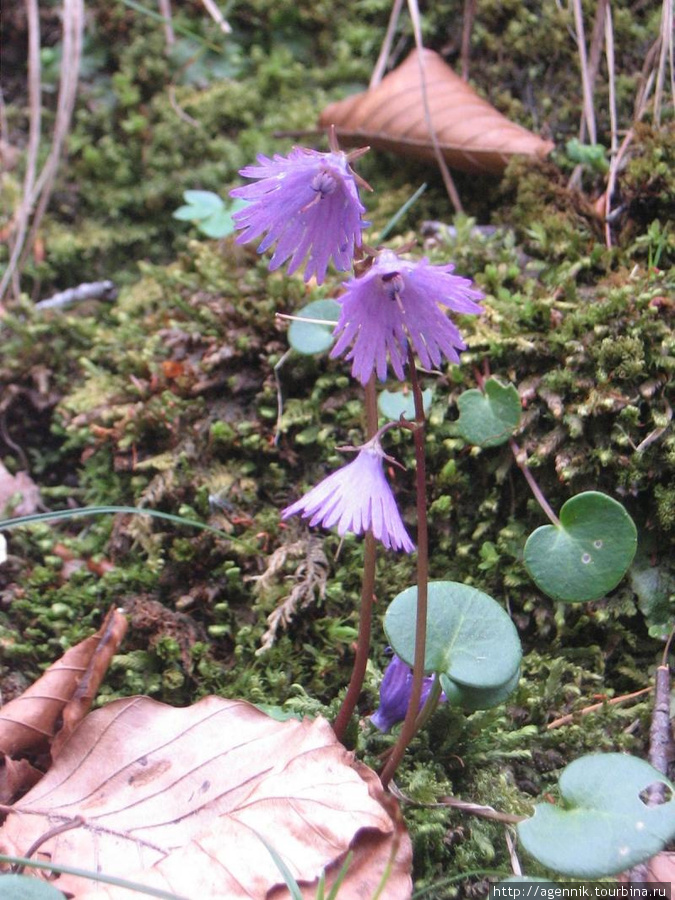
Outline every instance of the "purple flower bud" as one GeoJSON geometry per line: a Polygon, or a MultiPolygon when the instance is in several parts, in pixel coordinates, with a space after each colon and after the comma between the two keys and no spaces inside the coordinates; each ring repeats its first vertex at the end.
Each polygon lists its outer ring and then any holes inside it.
{"type": "Polygon", "coordinates": [[[345,355],[347,360],[353,360],[352,375],[365,385],[374,371],[381,381],[387,378],[387,356],[397,377],[402,381],[410,345],[425,368],[440,366],[443,357],[452,362],[459,362],[458,352],[466,347],[457,329],[442,307],[461,313],[476,314],[483,311],[478,302],[484,295],[471,287],[471,281],[451,274],[453,265],[431,265],[425,257],[418,262],[405,261],[387,249],[380,254],[370,270],[361,277],[352,279],[345,286],[345,292],[338,300],[343,304],[335,333],[338,338],[330,357],[345,355]]]}
{"type": "MultiPolygon", "coordinates": [[[[412,669],[401,660],[398,656],[394,655],[385,672],[380,687],[380,705],[377,710],[370,718],[371,722],[382,732],[387,732],[397,723],[405,718],[411,698],[413,678],[412,669]]],[[[431,690],[433,680],[433,676],[424,677],[419,709],[421,710],[431,690]]]]}
{"type": "Polygon", "coordinates": [[[263,155],[258,156],[259,165],[245,167],[240,174],[257,182],[230,191],[230,196],[250,201],[249,205],[232,215],[236,227],[243,230],[237,241],[244,244],[268,232],[257,249],[260,254],[276,243],[270,266],[271,270],[278,269],[290,256],[289,273],[293,273],[308,258],[304,276],[306,282],[314,274],[318,283],[323,282],[331,256],[337,269],[343,271],[351,269],[355,246],[361,246],[361,232],[366,224],[361,218],[365,210],[360,201],[357,182],[364,184],[350,168],[348,155],[338,150],[326,153],[295,147],[286,158],[277,154],[271,159],[263,155]]]}
{"type": "Polygon", "coordinates": [[[297,513],[310,520],[310,527],[320,524],[327,528],[336,526],[340,536],[348,532],[359,534],[369,531],[388,548],[410,552],[414,551],[414,546],[403,524],[394,497],[384,474],[382,460],[386,457],[378,439],[374,438],[362,447],[354,461],[331,474],[312,489],[298,501],[282,511],[283,520],[297,513]]]}

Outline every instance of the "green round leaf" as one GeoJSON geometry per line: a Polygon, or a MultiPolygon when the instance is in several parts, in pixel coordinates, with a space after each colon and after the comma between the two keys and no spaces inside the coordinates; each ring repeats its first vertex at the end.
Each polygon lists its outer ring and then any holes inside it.
{"type": "Polygon", "coordinates": [[[621,581],[631,564],[637,548],[637,531],[633,520],[622,505],[607,495],[597,492],[585,492],[570,499],[563,506],[560,513],[560,526],[548,525],[536,529],[527,540],[524,551],[524,561],[529,573],[539,588],[553,599],[568,602],[578,602],[599,599],[605,595],[621,581]]]}
{"type": "Polygon", "coordinates": [[[206,236],[210,238],[217,239],[223,238],[233,233],[235,229],[234,222],[232,218],[232,211],[223,207],[207,217],[200,220],[197,224],[200,231],[206,236]]]}
{"type": "MultiPolygon", "coordinates": [[[[398,391],[392,392],[385,390],[379,394],[378,401],[378,407],[382,415],[393,421],[399,421],[402,415],[409,421],[415,421],[414,397],[410,391],[398,391]]],[[[433,396],[433,392],[430,388],[424,390],[422,395],[423,401],[423,406],[425,414],[429,412],[433,396]]]]}
{"type": "Polygon", "coordinates": [[[172,218],[182,221],[191,221],[195,220],[195,207],[188,205],[182,205],[175,210],[172,214],[172,218]]]}
{"type": "Polygon", "coordinates": [[[523,848],[545,866],[555,871],[579,878],[592,879],[626,870],[658,853],[675,835],[675,802],[674,787],[664,776],[642,759],[618,753],[589,755],[579,758],[565,768],[559,782],[562,805],[543,804],[537,805],[533,816],[517,825],[523,848]],[[665,783],[669,797],[665,804],[650,806],[641,797],[649,786],[658,782],[665,783]]]}
{"type": "Polygon", "coordinates": [[[456,424],[460,434],[466,441],[481,447],[494,447],[506,442],[519,426],[521,414],[521,404],[517,389],[512,384],[504,385],[494,377],[490,377],[484,384],[484,392],[474,389],[463,392],[458,399],[460,415],[456,424]]]}
{"type": "Polygon", "coordinates": [[[443,673],[440,677],[441,686],[449,703],[470,712],[478,710],[488,709],[499,705],[505,701],[515,690],[519,682],[521,673],[519,667],[509,680],[503,684],[495,687],[481,688],[459,684],[443,673]]]}
{"type": "Polygon", "coordinates": [[[206,218],[221,208],[225,205],[223,199],[215,193],[210,191],[196,190],[186,190],[183,194],[184,199],[188,205],[195,210],[193,218],[198,219],[206,218]]]}
{"type": "Polygon", "coordinates": [[[289,327],[288,338],[291,347],[301,354],[310,355],[320,353],[328,349],[334,341],[333,331],[339,315],[340,305],[333,299],[316,300],[303,308],[297,313],[298,319],[294,319],[289,327]],[[315,320],[326,321],[325,325],[319,323],[315,320]],[[302,321],[303,318],[314,321],[302,321]]]}
{"type": "MultiPolygon", "coordinates": [[[[484,689],[502,687],[514,676],[519,667],[521,656],[521,647],[516,629],[508,615],[496,601],[479,590],[456,582],[440,581],[428,583],[427,644],[425,658],[425,672],[445,675],[460,685],[484,689]]],[[[413,665],[417,595],[417,587],[413,586],[398,594],[385,613],[384,626],[387,637],[396,654],[408,664],[413,665]]]]}
{"type": "Polygon", "coordinates": [[[18,874],[0,875],[0,895],[3,900],[64,900],[64,894],[43,880],[18,874]]]}

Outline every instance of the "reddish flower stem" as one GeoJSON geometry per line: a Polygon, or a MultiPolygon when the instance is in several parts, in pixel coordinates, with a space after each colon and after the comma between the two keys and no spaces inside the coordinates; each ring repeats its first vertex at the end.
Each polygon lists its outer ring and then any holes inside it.
{"type": "MultiPolygon", "coordinates": [[[[371,530],[365,533],[364,552],[364,563],[362,583],[358,638],[353,668],[346,694],[333,725],[334,732],[339,740],[343,742],[345,733],[357,704],[361,692],[369,657],[373,610],[376,560],[376,541],[371,530]]],[[[366,429],[368,440],[376,434],[378,425],[377,400],[374,375],[371,377],[365,388],[364,402],[366,419],[366,429]]]]}
{"type": "Polygon", "coordinates": [[[408,363],[415,408],[416,426],[414,433],[414,440],[416,463],[417,508],[417,606],[412,691],[407,711],[398,739],[389,756],[380,776],[384,788],[388,786],[415,732],[423,686],[426,643],[428,581],[428,538],[426,486],[425,427],[426,419],[424,411],[423,398],[416,371],[414,354],[410,349],[408,363]]]}

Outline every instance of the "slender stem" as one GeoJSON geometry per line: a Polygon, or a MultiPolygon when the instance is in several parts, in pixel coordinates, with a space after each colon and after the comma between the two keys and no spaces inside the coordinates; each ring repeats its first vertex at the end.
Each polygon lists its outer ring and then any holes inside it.
{"type": "Polygon", "coordinates": [[[428,541],[425,442],[425,417],[422,393],[417,376],[414,354],[410,349],[408,364],[415,407],[416,425],[414,437],[416,464],[417,510],[418,529],[417,536],[417,605],[415,639],[415,647],[411,695],[406,715],[397,741],[386,763],[381,775],[382,784],[386,788],[394,774],[406,750],[416,731],[416,725],[423,685],[426,643],[428,582],[428,541]]]}
{"type": "MultiPolygon", "coordinates": [[[[352,715],[356,707],[362,688],[370,652],[370,640],[372,625],[376,559],[376,542],[371,530],[365,533],[364,554],[364,563],[361,594],[361,603],[356,653],[347,692],[334,722],[333,728],[338,739],[342,741],[352,715]]],[[[364,402],[366,419],[366,429],[368,440],[377,432],[378,419],[375,380],[373,375],[366,386],[364,402]]]]}
{"type": "MultiPolygon", "coordinates": [[[[535,498],[547,516],[554,526],[559,527],[561,523],[559,519],[536,482],[532,473],[527,464],[526,453],[522,451],[513,438],[509,438],[509,445],[514,457],[515,461],[528,484],[535,498]]],[[[484,375],[478,370],[474,368],[474,374],[480,389],[485,392],[485,380],[489,375],[489,364],[486,359],[486,370],[484,375]]]]}
{"type": "Polygon", "coordinates": [[[546,499],[534,478],[530,470],[527,466],[523,453],[515,442],[511,437],[509,444],[513,453],[516,462],[527,482],[535,498],[547,516],[554,526],[559,527],[561,523],[559,519],[546,499]]]}

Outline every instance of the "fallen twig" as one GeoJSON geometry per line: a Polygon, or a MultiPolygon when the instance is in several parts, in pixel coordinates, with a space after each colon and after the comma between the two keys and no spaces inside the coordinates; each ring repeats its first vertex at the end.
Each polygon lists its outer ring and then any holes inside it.
{"type": "Polygon", "coordinates": [[[609,705],[618,705],[641,696],[643,696],[653,691],[651,686],[626,695],[611,698],[584,708],[554,720],[547,725],[547,731],[564,725],[571,724],[577,717],[586,715],[600,710],[609,705]]]}

